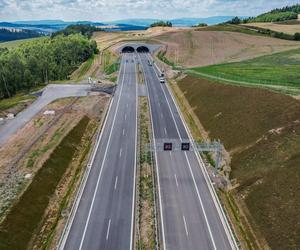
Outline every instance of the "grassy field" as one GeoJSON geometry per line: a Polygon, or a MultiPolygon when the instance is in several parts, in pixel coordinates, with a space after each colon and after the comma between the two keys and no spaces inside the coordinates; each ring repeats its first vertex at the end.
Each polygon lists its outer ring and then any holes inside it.
{"type": "Polygon", "coordinates": [[[0,114],[2,110],[3,111],[4,111],[8,109],[12,108],[18,104],[22,102],[26,102],[26,101],[35,99],[36,97],[31,95],[23,94],[19,94],[15,96],[14,97],[0,100],[0,114]]]}
{"type": "Polygon", "coordinates": [[[300,32],[300,22],[297,20],[290,20],[289,22],[281,23],[254,23],[244,24],[250,27],[253,27],[254,29],[258,27],[258,28],[269,29],[277,32],[281,32],[293,35],[297,32],[300,32]]]}
{"type": "Polygon", "coordinates": [[[248,30],[250,32],[240,32],[241,29],[246,29],[242,26],[227,26],[231,29],[225,30],[218,30],[220,26],[216,26],[212,27],[208,27],[206,31],[205,29],[189,30],[183,30],[166,33],[156,36],[155,40],[165,45],[166,47],[166,52],[162,56],[169,62],[187,68],[205,66],[233,62],[238,62],[278,52],[286,51],[300,48],[300,43],[295,41],[290,41],[263,36],[248,30]],[[240,29],[236,32],[232,32],[237,29],[240,29]]]}
{"type": "Polygon", "coordinates": [[[231,179],[236,179],[238,186],[235,190],[235,196],[243,202],[250,214],[248,219],[252,224],[258,237],[263,236],[272,249],[296,249],[300,244],[300,228],[300,224],[295,222],[300,220],[300,214],[298,210],[300,203],[299,189],[300,173],[299,165],[300,161],[300,102],[289,96],[272,92],[267,90],[220,84],[207,80],[188,76],[179,82],[178,85],[198,118],[212,139],[219,138],[225,146],[226,150],[230,152],[232,158],[231,165],[231,179]]]}
{"type": "Polygon", "coordinates": [[[259,33],[256,30],[248,28],[244,26],[239,25],[227,24],[218,24],[220,25],[215,25],[211,26],[203,27],[196,29],[199,31],[222,31],[233,32],[237,32],[251,35],[262,36],[266,36],[266,35],[259,33]]]}
{"type": "Polygon", "coordinates": [[[118,59],[117,55],[116,55],[110,51],[109,50],[105,50],[103,54],[103,59],[102,57],[103,63],[103,71],[108,75],[110,75],[115,72],[119,70],[120,64],[118,60],[118,59]]]}
{"type": "Polygon", "coordinates": [[[7,49],[17,47],[25,43],[26,43],[37,40],[44,39],[44,37],[36,37],[38,38],[33,38],[17,40],[13,41],[5,42],[0,43],[0,48],[9,48],[7,49]]]}
{"type": "Polygon", "coordinates": [[[230,81],[235,81],[246,82],[256,84],[274,85],[294,87],[300,89],[300,49],[277,53],[270,55],[244,61],[237,63],[232,63],[209,66],[205,67],[193,68],[192,71],[197,72],[218,78],[223,79],[230,81]]]}
{"type": "Polygon", "coordinates": [[[62,141],[58,147],[54,150],[49,159],[45,162],[43,166],[38,172],[18,202],[16,202],[2,223],[0,229],[0,249],[25,249],[29,243],[39,225],[42,220],[44,212],[48,205],[50,197],[54,194],[57,186],[70,163],[85,131],[89,121],[89,117],[84,117],[71,131],[62,141]]]}

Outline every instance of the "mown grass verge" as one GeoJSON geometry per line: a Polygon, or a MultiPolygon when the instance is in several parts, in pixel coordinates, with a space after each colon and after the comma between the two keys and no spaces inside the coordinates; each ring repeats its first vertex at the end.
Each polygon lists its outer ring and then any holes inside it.
{"type": "Polygon", "coordinates": [[[174,62],[172,62],[168,59],[167,58],[166,56],[165,58],[166,51],[159,51],[157,55],[158,58],[163,62],[168,65],[172,67],[175,67],[176,66],[174,62]]]}
{"type": "Polygon", "coordinates": [[[103,53],[102,58],[103,72],[104,70],[105,74],[110,75],[115,72],[119,70],[120,64],[120,63],[117,56],[108,50],[105,50],[103,53]]]}
{"type": "Polygon", "coordinates": [[[0,249],[26,249],[35,232],[38,228],[43,218],[43,215],[51,197],[55,192],[57,186],[72,160],[73,157],[89,122],[89,118],[85,116],[67,135],[52,153],[47,161],[43,165],[41,169],[37,173],[32,181],[24,193],[20,198],[13,206],[4,220],[1,224],[0,229],[0,249]]]}
{"type": "Polygon", "coordinates": [[[87,60],[79,69],[79,71],[77,77],[78,78],[80,79],[81,78],[85,76],[93,64],[93,63],[95,59],[96,55],[95,54],[87,60]]]}
{"type": "Polygon", "coordinates": [[[25,94],[19,94],[15,96],[10,98],[0,100],[0,112],[12,108],[17,105],[23,102],[36,99],[36,97],[31,95],[25,94]]]}
{"type": "Polygon", "coordinates": [[[272,88],[278,91],[299,94],[300,90],[300,49],[298,49],[282,52],[236,63],[230,63],[201,67],[193,68],[188,72],[196,76],[199,72],[200,76],[209,77],[230,82],[234,84],[243,85],[257,85],[262,87],[264,86],[272,88]]]}

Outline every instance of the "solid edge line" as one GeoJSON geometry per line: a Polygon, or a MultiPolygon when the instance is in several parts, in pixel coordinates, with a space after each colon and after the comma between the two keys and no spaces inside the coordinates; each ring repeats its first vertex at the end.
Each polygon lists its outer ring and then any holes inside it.
{"type": "MultiPolygon", "coordinates": [[[[204,176],[207,183],[216,208],[226,233],[231,246],[234,249],[239,249],[233,233],[228,221],[227,217],[224,212],[222,205],[221,205],[218,197],[209,177],[208,173],[204,166],[203,160],[195,150],[195,146],[193,142],[192,144],[193,148],[201,170],[204,176]],[[226,226],[224,224],[225,222],[226,226]]],[[[167,83],[166,85],[169,93],[174,103],[186,130],[188,134],[190,140],[193,141],[192,138],[193,138],[189,129],[187,125],[175,100],[172,92],[171,92],[167,83]]],[[[154,64],[155,66],[160,73],[160,71],[155,62],[154,64]]]]}
{"type": "MultiPolygon", "coordinates": [[[[143,73],[146,84],[147,94],[147,98],[149,103],[150,115],[151,120],[152,134],[154,146],[154,152],[156,169],[157,181],[158,187],[158,191],[160,210],[160,214],[161,218],[160,221],[162,232],[162,236],[163,250],[164,250],[168,249],[166,247],[165,238],[164,227],[163,214],[161,198],[161,192],[159,174],[158,163],[156,151],[156,143],[153,124],[153,119],[152,114],[151,105],[148,88],[148,82],[145,76],[145,73],[143,64],[141,62],[142,70],[143,68],[143,73]]],[[[140,61],[142,62],[142,61],[139,54],[140,61]]]]}
{"type": "Polygon", "coordinates": [[[135,225],[135,206],[136,202],[135,198],[136,190],[136,180],[137,162],[137,141],[138,117],[138,86],[137,73],[136,76],[135,80],[136,90],[136,123],[135,142],[135,153],[134,172],[134,177],[133,192],[132,209],[132,213],[131,230],[130,249],[134,249],[133,247],[133,243],[135,235],[134,236],[135,229],[134,231],[135,225]]]}

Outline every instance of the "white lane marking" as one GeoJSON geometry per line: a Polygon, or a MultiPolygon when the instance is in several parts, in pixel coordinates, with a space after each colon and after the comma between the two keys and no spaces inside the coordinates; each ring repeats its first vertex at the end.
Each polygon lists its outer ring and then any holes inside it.
{"type": "Polygon", "coordinates": [[[164,131],[167,136],[167,131],[165,127],[164,130],[164,131]]]}
{"type": "Polygon", "coordinates": [[[127,118],[127,117],[126,113],[125,116],[125,122],[127,118]]]}
{"type": "Polygon", "coordinates": [[[186,220],[184,215],[183,214],[184,227],[185,227],[186,235],[188,236],[189,233],[188,232],[186,220]]]}
{"type": "Polygon", "coordinates": [[[119,157],[121,157],[122,153],[122,147],[120,150],[119,157]]]}
{"type": "Polygon", "coordinates": [[[124,128],[122,132],[123,136],[125,135],[125,130],[124,128]]]}
{"type": "MultiPolygon", "coordinates": [[[[216,250],[217,250],[214,239],[212,233],[204,207],[201,196],[200,195],[198,187],[196,183],[194,175],[189,161],[186,152],[184,152],[185,156],[186,159],[189,167],[190,173],[191,174],[198,198],[205,220],[205,221],[207,225],[210,237],[212,241],[213,247],[216,250]]],[[[171,114],[173,120],[177,131],[177,133],[181,141],[182,141],[182,138],[178,128],[177,123],[174,116],[168,99],[167,98],[164,88],[159,84],[163,92],[171,114]]],[[[159,78],[155,70],[154,71],[155,73],[158,78],[159,78]]]]}
{"type": "Polygon", "coordinates": [[[136,89],[135,87],[136,94],[135,98],[136,104],[136,122],[135,127],[136,125],[135,136],[135,151],[134,170],[134,176],[133,191],[132,208],[132,212],[131,229],[130,248],[131,249],[135,248],[133,247],[134,241],[133,243],[134,236],[135,214],[135,208],[136,200],[135,202],[136,186],[136,175],[137,169],[136,171],[137,165],[137,145],[138,121],[138,86],[137,81],[138,83],[137,74],[135,74],[136,76],[135,83],[136,89]]]}
{"type": "Polygon", "coordinates": [[[123,76],[121,83],[121,87],[119,96],[117,102],[116,111],[113,118],[113,122],[111,128],[108,140],[108,142],[106,145],[106,147],[103,160],[101,165],[101,169],[98,177],[92,200],[89,211],[87,219],[85,225],[79,248],[79,250],[83,249],[82,248],[86,233],[87,229],[90,219],[91,214],[94,204],[100,181],[103,170],[104,165],[106,158],[108,150],[108,146],[109,146],[115,122],[119,107],[119,105],[121,97],[124,84],[125,75],[126,69],[125,65],[124,67],[124,71],[123,76]]]}
{"type": "Polygon", "coordinates": [[[161,112],[161,118],[163,118],[163,114],[161,112]]]}
{"type": "Polygon", "coordinates": [[[107,229],[106,240],[108,240],[110,231],[111,219],[109,219],[108,228],[107,229]]]}
{"type": "MultiPolygon", "coordinates": [[[[59,248],[57,249],[64,249],[64,247],[68,237],[70,229],[71,229],[79,204],[89,176],[91,168],[92,168],[95,157],[101,141],[103,135],[103,131],[105,130],[109,115],[111,109],[113,105],[113,101],[114,97],[110,102],[109,107],[107,111],[104,123],[101,130],[100,135],[95,148],[92,155],[90,163],[90,164],[87,165],[92,167],[87,167],[88,171],[85,178],[80,185],[80,188],[82,185],[82,189],[80,189],[78,195],[76,195],[75,202],[71,210],[72,218],[71,216],[70,222],[68,222],[70,217],[69,217],[65,227],[61,241],[59,243],[59,248]]],[[[119,81],[123,66],[121,66],[121,67],[118,74],[118,81],[119,81]]]]}
{"type": "Polygon", "coordinates": [[[118,181],[118,176],[116,176],[114,187],[115,191],[116,190],[118,181]]]}
{"type": "Polygon", "coordinates": [[[128,102],[126,105],[126,108],[128,108],[128,102]]]}
{"type": "MultiPolygon", "coordinates": [[[[206,182],[208,186],[209,191],[214,202],[214,204],[217,210],[218,214],[223,226],[229,242],[233,250],[234,249],[239,249],[231,228],[228,221],[227,217],[225,214],[216,192],[208,173],[205,167],[202,159],[199,155],[199,154],[195,152],[196,157],[202,173],[206,182]]],[[[189,139],[192,141],[192,136],[190,130],[189,130],[179,108],[169,87],[167,83],[166,86],[171,97],[175,105],[176,109],[180,116],[181,120],[182,121],[186,131],[187,131],[189,139]]],[[[156,64],[155,65],[159,73],[160,71],[156,64]]],[[[195,148],[194,144],[192,144],[193,148],[195,148]]]]}
{"type": "MultiPolygon", "coordinates": [[[[167,250],[166,245],[164,223],[164,219],[163,214],[161,188],[160,184],[159,169],[157,156],[156,149],[156,143],[154,131],[153,121],[151,105],[150,96],[149,98],[148,82],[145,73],[143,63],[141,63],[142,68],[147,90],[147,98],[149,103],[150,115],[151,120],[152,136],[155,149],[154,151],[155,163],[157,179],[158,190],[159,204],[160,208],[159,208],[161,220],[160,220],[162,235],[162,239],[163,249],[166,250],[167,250]]],[[[139,56],[140,60],[141,60],[140,54],[139,56]]]]}
{"type": "Polygon", "coordinates": [[[176,185],[178,188],[178,182],[176,174],[174,174],[176,185]]]}

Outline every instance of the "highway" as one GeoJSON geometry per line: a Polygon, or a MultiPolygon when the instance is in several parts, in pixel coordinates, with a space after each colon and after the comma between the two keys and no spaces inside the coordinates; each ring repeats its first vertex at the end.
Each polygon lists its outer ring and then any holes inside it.
{"type": "MultiPolygon", "coordinates": [[[[192,249],[217,249],[224,250],[237,248],[233,239],[226,220],[216,198],[211,184],[206,176],[203,164],[193,151],[183,152],[165,152],[155,152],[159,200],[160,206],[161,228],[161,234],[162,248],[174,250],[177,249],[183,250],[192,249]]],[[[179,140],[186,139],[191,139],[166,84],[159,84],[159,70],[155,65],[151,66],[148,65],[148,60],[152,60],[149,54],[139,54],[140,61],[144,72],[145,81],[147,85],[151,112],[153,131],[154,143],[159,139],[175,139],[179,140]]]]}
{"type": "Polygon", "coordinates": [[[99,249],[131,249],[133,245],[135,193],[136,152],[137,130],[137,91],[136,68],[133,54],[123,54],[118,81],[118,87],[112,102],[94,154],[91,163],[89,173],[84,186],[72,213],[59,246],[60,249],[84,249],[88,250],[99,249]]]}

